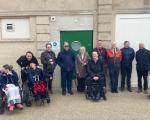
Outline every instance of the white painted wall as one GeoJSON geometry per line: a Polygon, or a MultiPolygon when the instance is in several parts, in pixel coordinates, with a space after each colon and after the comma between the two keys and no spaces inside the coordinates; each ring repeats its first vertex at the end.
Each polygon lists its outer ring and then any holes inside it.
{"type": "Polygon", "coordinates": [[[29,39],[30,37],[30,26],[29,19],[3,19],[1,20],[2,32],[2,39],[29,39]],[[12,32],[6,30],[6,25],[9,24],[14,24],[14,31],[10,31],[12,32]]]}
{"type": "MultiPolygon", "coordinates": [[[[130,46],[134,48],[135,51],[139,50],[138,49],[138,44],[141,42],[145,43],[145,47],[148,49],[150,49],[150,14],[120,14],[116,16],[115,36],[115,40],[116,40],[119,47],[120,48],[124,47],[123,46],[123,42],[126,40],[130,41],[130,46]]],[[[133,72],[131,80],[132,83],[131,83],[133,87],[137,87],[137,79],[136,66],[136,62],[134,59],[133,66],[133,72]]],[[[149,85],[150,87],[150,83],[149,81],[149,85]]]]}
{"type": "MultiPolygon", "coordinates": [[[[51,41],[57,40],[56,41],[60,42],[60,31],[71,31],[76,30],[74,31],[89,30],[93,30],[93,15],[75,15],[71,16],[55,16],[55,21],[50,21],[50,29],[51,41]]],[[[58,66],[57,65],[54,75],[54,89],[59,89],[60,87],[60,70],[58,66]]],[[[60,47],[59,49],[55,49],[54,51],[56,54],[60,51],[60,47]]]]}

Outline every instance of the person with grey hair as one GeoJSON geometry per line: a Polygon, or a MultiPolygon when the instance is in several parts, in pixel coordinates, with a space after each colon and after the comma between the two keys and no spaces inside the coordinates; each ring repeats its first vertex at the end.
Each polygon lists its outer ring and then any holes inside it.
{"type": "Polygon", "coordinates": [[[118,79],[119,75],[120,63],[122,59],[122,54],[120,49],[118,48],[117,47],[115,42],[112,42],[111,47],[111,48],[107,50],[108,64],[109,72],[111,87],[111,92],[114,93],[118,93],[118,79]]]}
{"type": "Polygon", "coordinates": [[[85,82],[86,72],[86,68],[87,64],[90,59],[90,57],[88,53],[86,51],[85,47],[80,47],[79,51],[79,55],[78,53],[76,57],[76,63],[75,61],[76,65],[76,71],[78,84],[77,85],[77,91],[80,92],[84,92],[85,88],[85,82]]]}
{"type": "Polygon", "coordinates": [[[150,51],[145,48],[144,43],[139,43],[139,49],[136,53],[136,62],[137,62],[136,66],[138,78],[138,93],[141,93],[142,91],[142,78],[143,76],[144,84],[144,93],[147,94],[149,93],[147,91],[148,87],[148,81],[147,76],[148,78],[148,72],[150,69],[150,51]]]}

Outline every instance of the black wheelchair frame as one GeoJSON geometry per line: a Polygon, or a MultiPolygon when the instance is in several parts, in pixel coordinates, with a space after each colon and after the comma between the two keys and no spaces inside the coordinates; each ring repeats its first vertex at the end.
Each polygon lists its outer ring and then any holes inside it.
{"type": "MultiPolygon", "coordinates": [[[[7,100],[7,96],[5,94],[1,89],[0,91],[0,114],[2,114],[6,111],[4,110],[8,110],[7,100]],[[5,100],[4,98],[5,96],[5,100]]],[[[22,103],[20,104],[23,104],[23,95],[22,97],[23,93],[22,89],[19,85],[19,89],[22,103]]]]}
{"type": "Polygon", "coordinates": [[[85,86],[85,96],[87,100],[98,101],[102,98],[105,100],[107,99],[106,96],[106,91],[104,85],[102,86],[100,86],[100,82],[103,80],[104,83],[105,76],[103,75],[102,74],[100,80],[96,81],[95,81],[92,79],[87,77],[86,79],[85,86]],[[102,91],[100,91],[101,88],[102,91]]]}

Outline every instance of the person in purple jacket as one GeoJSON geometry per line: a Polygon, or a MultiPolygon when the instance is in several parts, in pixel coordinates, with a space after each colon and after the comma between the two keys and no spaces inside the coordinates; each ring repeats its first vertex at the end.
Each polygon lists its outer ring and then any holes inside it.
{"type": "Polygon", "coordinates": [[[107,52],[106,48],[104,48],[101,40],[98,40],[97,45],[97,47],[92,50],[95,51],[98,53],[99,59],[101,59],[103,63],[106,63],[107,61],[107,52]]]}

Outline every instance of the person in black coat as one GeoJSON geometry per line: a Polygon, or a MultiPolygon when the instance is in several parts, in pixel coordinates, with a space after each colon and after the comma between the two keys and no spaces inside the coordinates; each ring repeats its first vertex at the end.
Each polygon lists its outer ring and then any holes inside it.
{"type": "Polygon", "coordinates": [[[36,58],[31,51],[27,51],[26,54],[27,55],[22,56],[16,61],[17,63],[21,68],[21,78],[23,83],[25,83],[27,79],[26,74],[24,70],[31,65],[29,64],[31,63],[35,63],[38,67],[39,65],[39,64],[36,58]]]}
{"type": "Polygon", "coordinates": [[[150,69],[150,51],[146,49],[145,48],[143,43],[140,43],[139,45],[139,49],[136,53],[136,59],[137,63],[136,66],[138,78],[138,91],[139,93],[142,92],[142,76],[144,80],[144,93],[147,94],[149,93],[147,92],[148,86],[148,82],[147,78],[148,76],[148,72],[150,69]]]}
{"type": "Polygon", "coordinates": [[[101,59],[103,62],[104,68],[105,78],[105,82],[104,83],[106,88],[106,84],[108,83],[106,83],[107,69],[107,50],[104,46],[103,48],[102,40],[98,40],[97,45],[97,47],[92,50],[95,51],[98,53],[99,59],[101,59]]]}
{"type": "Polygon", "coordinates": [[[57,64],[60,66],[61,70],[61,81],[62,95],[66,95],[66,87],[67,89],[69,94],[73,95],[72,88],[72,78],[73,72],[75,68],[75,57],[73,53],[69,48],[69,45],[66,41],[64,44],[64,50],[59,53],[57,59],[57,64]]]}
{"type": "Polygon", "coordinates": [[[124,48],[121,49],[122,54],[121,69],[121,91],[124,91],[125,85],[125,81],[127,81],[127,90],[130,92],[132,92],[131,87],[131,81],[132,67],[132,63],[135,56],[135,54],[134,49],[129,46],[130,42],[129,44],[129,41],[125,41],[124,44],[124,48]]]}
{"type": "Polygon", "coordinates": [[[98,54],[95,50],[93,53],[92,51],[92,59],[88,62],[87,67],[87,79],[91,82],[89,83],[99,81],[100,87],[100,95],[102,98],[103,96],[106,101],[106,98],[104,92],[103,93],[105,86],[105,79],[100,79],[104,77],[104,73],[103,62],[102,60],[98,58],[98,54]]]}
{"type": "Polygon", "coordinates": [[[48,82],[48,89],[50,90],[51,94],[53,93],[52,86],[53,75],[56,65],[56,58],[55,53],[50,49],[52,49],[52,45],[49,43],[47,43],[46,46],[46,51],[42,52],[41,57],[41,63],[43,64],[43,68],[44,74],[45,77],[48,82]]]}

